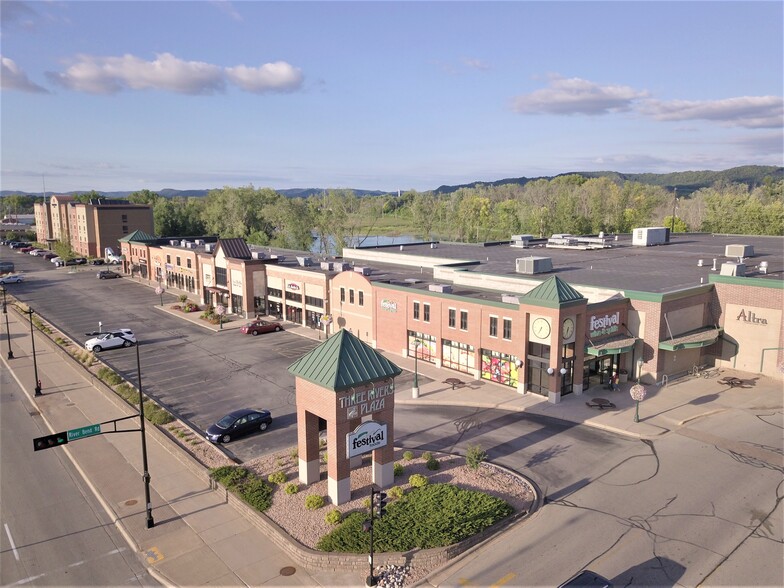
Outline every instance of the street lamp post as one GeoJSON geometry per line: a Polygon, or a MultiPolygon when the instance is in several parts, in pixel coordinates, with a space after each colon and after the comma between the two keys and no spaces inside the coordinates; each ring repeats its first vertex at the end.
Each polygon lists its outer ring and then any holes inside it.
{"type": "Polygon", "coordinates": [[[418,349],[422,342],[418,339],[414,339],[414,354],[415,362],[414,379],[412,389],[412,398],[416,400],[419,396],[418,373],[418,349]]]}
{"type": "Polygon", "coordinates": [[[165,291],[165,289],[162,284],[160,284],[155,288],[155,293],[159,295],[160,297],[160,305],[163,306],[162,297],[165,291]]]}
{"type": "Polygon", "coordinates": [[[152,507],[150,495],[150,475],[148,470],[144,409],[140,363],[139,342],[137,339],[136,347],[137,375],[139,394],[140,427],[141,435],[142,450],[143,466],[143,477],[145,488],[145,496],[147,523],[147,529],[153,528],[155,524],[152,513],[152,507]]]}
{"type": "Polygon", "coordinates": [[[674,228],[676,211],[678,201],[677,194],[677,188],[675,188],[675,195],[673,203],[673,211],[671,219],[671,236],[674,232],[674,228]]]}
{"type": "Polygon", "coordinates": [[[24,312],[29,316],[32,347],[32,351],[34,370],[35,386],[34,390],[35,392],[35,396],[42,396],[40,380],[38,379],[37,363],[35,345],[34,331],[33,326],[32,316],[34,312],[32,308],[28,308],[28,311],[24,312]]]}
{"type": "Polygon", "coordinates": [[[216,314],[218,314],[219,318],[219,325],[221,331],[223,328],[222,320],[223,316],[226,312],[226,307],[222,304],[218,304],[215,310],[216,314]]]}
{"type": "Polygon", "coordinates": [[[2,311],[5,316],[7,338],[8,348],[7,357],[9,360],[14,358],[10,342],[10,333],[8,315],[7,309],[6,294],[6,288],[2,285],[3,303],[2,311]]]}

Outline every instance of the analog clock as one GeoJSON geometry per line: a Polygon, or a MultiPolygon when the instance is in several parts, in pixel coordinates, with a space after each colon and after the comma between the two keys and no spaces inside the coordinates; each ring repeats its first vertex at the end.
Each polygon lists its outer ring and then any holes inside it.
{"type": "Polygon", "coordinates": [[[568,318],[563,321],[562,326],[562,335],[563,339],[570,339],[574,333],[574,322],[572,318],[568,318]]]}
{"type": "Polygon", "coordinates": [[[548,320],[543,318],[538,318],[534,320],[532,325],[532,329],[535,336],[540,339],[546,339],[550,334],[551,328],[548,320]]]}

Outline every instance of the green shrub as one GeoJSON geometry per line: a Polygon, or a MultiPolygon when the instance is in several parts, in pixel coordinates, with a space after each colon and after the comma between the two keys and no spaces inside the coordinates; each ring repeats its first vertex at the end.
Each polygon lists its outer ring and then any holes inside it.
{"type": "Polygon", "coordinates": [[[325,464],[328,463],[328,453],[325,451],[324,451],[321,456],[321,462],[325,464]]]}
{"type": "Polygon", "coordinates": [[[122,383],[115,387],[115,391],[117,394],[128,402],[134,404],[138,404],[138,391],[128,383],[122,383]]]}
{"type": "Polygon", "coordinates": [[[371,499],[368,497],[364,499],[362,503],[364,508],[369,510],[371,507],[371,499]]]}
{"type": "Polygon", "coordinates": [[[334,525],[338,524],[341,520],[342,516],[341,512],[337,509],[332,509],[334,510],[329,511],[325,517],[325,521],[330,525],[334,525]]]}
{"type": "Polygon", "coordinates": [[[404,491],[402,487],[398,486],[394,486],[387,491],[388,496],[394,500],[397,500],[403,497],[404,491]]]}
{"type": "Polygon", "coordinates": [[[296,447],[294,447],[291,451],[289,455],[291,459],[295,461],[298,460],[298,448],[296,447]]]}
{"type": "Polygon", "coordinates": [[[305,500],[305,505],[308,510],[316,510],[323,507],[325,503],[324,498],[319,495],[308,495],[305,500]]]}
{"type": "Polygon", "coordinates": [[[326,448],[327,444],[327,440],[323,438],[320,438],[319,441],[319,449],[323,449],[326,448]]]}
{"type": "MultiPolygon", "coordinates": [[[[465,490],[449,484],[434,484],[409,492],[404,500],[396,501],[389,505],[385,518],[376,520],[374,528],[375,549],[380,552],[399,551],[408,551],[415,548],[424,549],[448,546],[472,536],[513,513],[513,508],[502,500],[477,491],[465,490]]],[[[369,548],[369,533],[364,532],[362,526],[367,517],[366,512],[356,511],[345,517],[342,523],[318,542],[317,548],[324,551],[359,553],[367,552],[369,548]]]]}
{"type": "Polygon", "coordinates": [[[288,480],[286,474],[282,471],[278,471],[273,473],[268,476],[268,482],[278,485],[283,484],[288,480]]]}
{"type": "Polygon", "coordinates": [[[174,421],[175,419],[168,411],[160,407],[150,399],[144,402],[145,419],[156,425],[164,425],[174,421]]]}
{"type": "Polygon", "coordinates": [[[182,294],[178,296],[178,299],[182,305],[183,304],[188,300],[188,296],[186,294],[182,294]]]}
{"type": "Polygon", "coordinates": [[[466,465],[471,469],[475,471],[478,470],[482,463],[487,460],[487,455],[481,448],[480,444],[469,444],[466,453],[466,465]]]}
{"type": "Polygon", "coordinates": [[[285,488],[285,490],[286,494],[293,495],[299,492],[299,485],[296,483],[289,483],[285,488]]]}
{"type": "Polygon", "coordinates": [[[55,339],[55,343],[61,346],[65,346],[67,343],[62,337],[58,337],[56,338],[55,339]]]}
{"type": "Polygon", "coordinates": [[[97,374],[98,378],[110,386],[114,386],[118,385],[123,382],[123,379],[116,373],[108,367],[103,366],[97,370],[97,374]]]}
{"type": "Polygon", "coordinates": [[[403,458],[407,461],[411,461],[414,457],[413,452],[408,450],[403,453],[403,458]]]}
{"type": "Polygon", "coordinates": [[[428,461],[431,459],[432,459],[432,453],[428,451],[425,451],[421,456],[423,460],[428,461]]]}
{"type": "Polygon", "coordinates": [[[409,484],[415,488],[419,488],[427,486],[429,482],[427,478],[423,475],[419,474],[414,474],[409,477],[409,484]]]}
{"type": "Polygon", "coordinates": [[[405,468],[401,465],[403,464],[395,463],[393,467],[393,476],[396,477],[402,476],[404,474],[405,468]]]}
{"type": "Polygon", "coordinates": [[[239,493],[246,503],[260,512],[264,512],[271,504],[271,488],[261,479],[254,475],[250,477],[241,485],[239,493]]]}
{"type": "Polygon", "coordinates": [[[243,481],[249,473],[248,470],[239,466],[224,466],[222,467],[210,469],[210,477],[222,484],[231,490],[243,481]]]}

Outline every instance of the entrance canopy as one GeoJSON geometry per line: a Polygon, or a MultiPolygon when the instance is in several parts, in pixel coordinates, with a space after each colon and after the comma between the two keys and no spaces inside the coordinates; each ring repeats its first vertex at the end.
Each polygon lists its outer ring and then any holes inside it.
{"type": "Polygon", "coordinates": [[[622,334],[610,338],[597,343],[592,343],[586,347],[585,352],[589,355],[596,356],[613,355],[627,352],[631,350],[638,339],[631,336],[622,334]]]}
{"type": "Polygon", "coordinates": [[[723,328],[711,327],[704,327],[660,342],[658,347],[663,350],[674,351],[682,349],[698,348],[708,346],[716,342],[723,331],[723,328]]]}

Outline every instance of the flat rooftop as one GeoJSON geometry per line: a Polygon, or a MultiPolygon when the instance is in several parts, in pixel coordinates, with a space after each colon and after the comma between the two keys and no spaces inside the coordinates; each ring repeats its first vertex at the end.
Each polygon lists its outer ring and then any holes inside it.
{"type": "MultiPolygon", "coordinates": [[[[753,246],[754,255],[743,259],[746,266],[746,277],[764,280],[782,281],[784,277],[784,237],[750,236],[677,233],[668,244],[647,247],[632,245],[631,235],[611,236],[607,242],[611,247],[600,249],[572,249],[546,248],[543,240],[528,248],[512,247],[509,243],[469,244],[439,242],[434,249],[429,242],[413,244],[361,248],[362,251],[374,250],[394,256],[387,265],[383,260],[385,255],[371,261],[354,260],[356,265],[366,265],[375,269],[370,279],[375,279],[378,274],[393,274],[400,277],[422,278],[433,284],[432,269],[418,269],[418,260],[412,259],[409,267],[404,258],[434,258],[446,264],[450,262],[472,260],[479,263],[465,267],[465,271],[540,280],[556,275],[579,290],[579,285],[608,289],[638,291],[663,294],[708,283],[709,275],[719,275],[722,262],[738,262],[738,257],[725,257],[725,246],[735,244],[753,246]],[[516,259],[534,256],[551,258],[553,271],[531,275],[516,272],[516,259]],[[767,261],[767,273],[760,272],[760,264],[767,261]],[[712,270],[714,258],[717,270],[712,270]]],[[[455,288],[454,294],[469,295],[460,288],[455,288]]]]}

